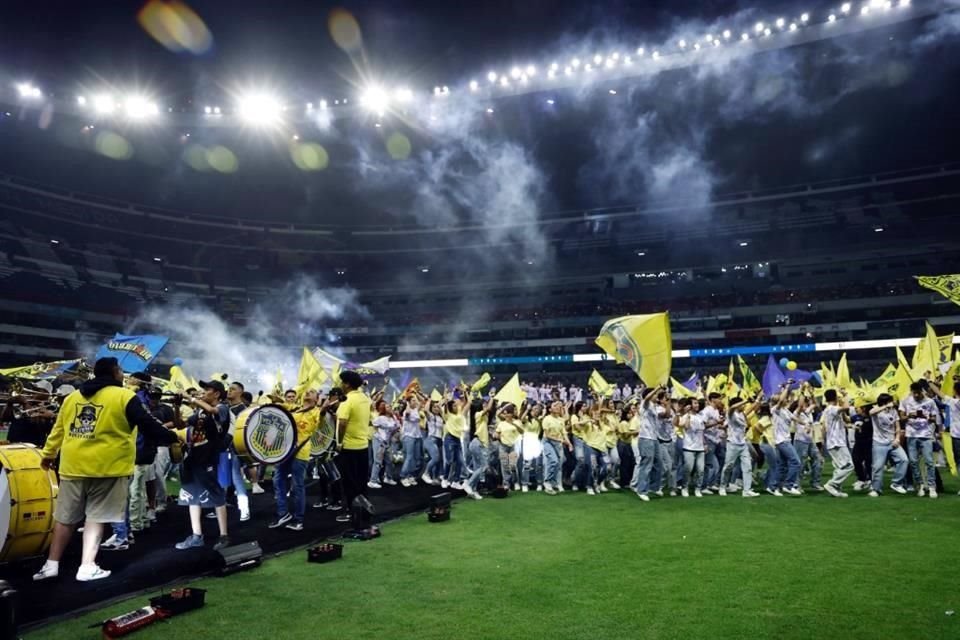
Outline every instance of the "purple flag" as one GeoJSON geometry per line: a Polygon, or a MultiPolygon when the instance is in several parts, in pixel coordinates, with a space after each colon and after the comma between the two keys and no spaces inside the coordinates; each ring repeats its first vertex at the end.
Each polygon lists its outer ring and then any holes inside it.
{"type": "Polygon", "coordinates": [[[699,374],[695,372],[689,379],[682,383],[681,382],[682,386],[691,391],[697,391],[699,382],[699,374]]]}

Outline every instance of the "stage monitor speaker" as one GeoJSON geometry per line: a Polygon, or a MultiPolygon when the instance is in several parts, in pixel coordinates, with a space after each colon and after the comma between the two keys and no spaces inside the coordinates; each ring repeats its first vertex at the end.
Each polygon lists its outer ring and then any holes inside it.
{"type": "Polygon", "coordinates": [[[218,550],[218,554],[222,557],[222,564],[219,570],[220,576],[226,576],[241,571],[254,568],[261,564],[263,552],[257,541],[240,544],[231,546],[218,550]]]}
{"type": "Polygon", "coordinates": [[[18,592],[6,581],[0,579],[0,640],[15,640],[19,638],[18,629],[18,619],[17,619],[19,600],[18,592]]]}

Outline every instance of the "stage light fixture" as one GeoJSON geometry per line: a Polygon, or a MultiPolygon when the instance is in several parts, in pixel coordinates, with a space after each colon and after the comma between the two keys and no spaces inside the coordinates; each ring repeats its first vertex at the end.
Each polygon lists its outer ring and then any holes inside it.
{"type": "Polygon", "coordinates": [[[548,105],[554,105],[555,103],[554,99],[547,99],[546,101],[548,105]]]}
{"type": "Polygon", "coordinates": [[[249,124],[260,126],[268,125],[274,123],[280,119],[282,107],[278,99],[267,93],[260,92],[245,95],[238,102],[238,112],[242,119],[249,124]]]}
{"type": "Polygon", "coordinates": [[[204,109],[204,113],[208,115],[212,114],[212,107],[210,106],[205,106],[204,109]]]}
{"type": "Polygon", "coordinates": [[[156,115],[160,112],[156,104],[151,102],[143,96],[134,95],[127,98],[124,107],[127,117],[131,119],[142,119],[156,115]]]}
{"type": "Polygon", "coordinates": [[[754,30],[758,33],[762,33],[764,31],[765,27],[765,26],[763,22],[758,22],[755,26],[754,30]]]}
{"type": "Polygon", "coordinates": [[[104,115],[112,113],[115,108],[114,100],[109,95],[104,94],[93,97],[93,105],[96,112],[104,115]]]}
{"type": "Polygon", "coordinates": [[[742,33],[741,36],[741,41],[748,41],[750,38],[749,34],[747,33],[742,33]]]}
{"type": "Polygon", "coordinates": [[[321,99],[319,103],[320,109],[325,110],[328,108],[328,103],[325,99],[321,99]]]}
{"type": "Polygon", "coordinates": [[[18,83],[16,86],[19,96],[26,99],[37,99],[42,98],[43,95],[39,88],[29,83],[18,83]]]}
{"type": "Polygon", "coordinates": [[[836,21],[836,17],[835,14],[830,14],[828,17],[828,23],[832,23],[836,21]]]}
{"type": "Polygon", "coordinates": [[[769,28],[768,28],[764,30],[764,36],[765,36],[769,37],[772,33],[771,29],[769,28]]]}
{"type": "Polygon", "coordinates": [[[778,28],[783,29],[786,23],[785,19],[783,18],[778,18],[775,23],[778,28]]]}
{"type": "Polygon", "coordinates": [[[682,39],[679,41],[679,45],[681,49],[685,49],[687,45],[686,41],[682,39]]]}
{"type": "Polygon", "coordinates": [[[795,23],[791,23],[789,26],[789,31],[792,31],[790,32],[796,31],[798,27],[797,26],[795,23]]]}

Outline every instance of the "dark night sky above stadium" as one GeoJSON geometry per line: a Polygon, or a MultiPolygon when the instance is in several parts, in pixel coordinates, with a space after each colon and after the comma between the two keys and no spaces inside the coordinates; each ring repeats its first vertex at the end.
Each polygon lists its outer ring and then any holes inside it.
{"type": "MultiPolygon", "coordinates": [[[[325,203],[354,213],[437,209],[420,223],[444,222],[451,209],[466,211],[484,206],[497,195],[517,194],[503,209],[534,206],[543,212],[629,204],[684,197],[701,207],[718,193],[895,170],[957,159],[951,150],[960,139],[956,10],[952,22],[918,20],[756,55],[731,65],[705,69],[696,65],[644,79],[620,79],[615,97],[604,85],[497,99],[495,117],[449,125],[456,134],[441,137],[396,124],[412,141],[411,161],[396,164],[384,158],[383,141],[371,129],[338,123],[329,131],[315,132],[330,153],[330,170],[304,177],[265,150],[243,154],[249,140],[223,142],[240,152],[241,171],[228,179],[196,176],[179,164],[109,163],[111,184],[97,185],[84,161],[62,166],[63,179],[80,179],[85,190],[175,207],[231,206],[231,194],[247,202],[249,185],[303,217],[321,192],[325,203]],[[230,189],[210,193],[211,180],[233,181],[230,189]]],[[[809,10],[823,15],[833,5],[813,2],[548,2],[543,0],[463,2],[391,0],[340,3],[195,0],[189,4],[204,19],[214,38],[214,48],[202,55],[169,52],[148,37],[135,21],[141,2],[22,2],[6,6],[0,26],[0,71],[25,74],[40,84],[68,94],[95,83],[147,87],[165,104],[182,108],[223,101],[237,83],[269,82],[297,102],[335,94],[355,96],[362,76],[404,83],[424,92],[436,85],[460,86],[492,69],[530,61],[544,64],[559,51],[614,42],[664,42],[685,26],[737,15],[744,21],[809,10]],[[355,15],[363,32],[363,55],[351,58],[332,43],[326,18],[339,5],[355,15]]],[[[32,143],[36,132],[23,129],[5,141],[23,152],[0,162],[0,170],[43,180],[54,162],[69,162],[32,143]]],[[[226,134],[198,128],[191,139],[222,143],[226,134]]],[[[156,133],[157,144],[175,145],[179,132],[156,133]]]]}

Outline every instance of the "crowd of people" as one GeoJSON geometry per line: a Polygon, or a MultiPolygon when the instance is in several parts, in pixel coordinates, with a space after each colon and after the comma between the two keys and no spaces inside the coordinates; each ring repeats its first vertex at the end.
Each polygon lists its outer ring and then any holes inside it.
{"type": "Polygon", "coordinates": [[[582,492],[594,496],[610,491],[630,490],[644,503],[658,498],[740,494],[745,498],[795,496],[822,491],[843,499],[848,476],[857,474],[852,489],[878,498],[886,490],[936,498],[944,490],[939,472],[945,458],[940,433],[950,433],[953,457],[960,460],[960,380],[956,380],[954,396],[945,395],[935,381],[918,380],[900,402],[883,393],[872,403],[855,406],[843,391],[786,384],[768,398],[761,393],[735,398],[696,389],[681,393],[661,386],[615,385],[600,395],[573,385],[527,385],[520,406],[496,401],[493,387],[485,394],[462,385],[428,396],[411,387],[388,402],[384,390],[371,389],[357,372],[342,371],[338,386],[323,392],[317,389],[290,390],[270,400],[285,407],[294,418],[299,448],[272,469],[240,457],[233,447],[236,418],[255,402],[240,382],[207,381],[183,395],[165,395],[144,373],[125,377],[114,358],[98,360],[93,377],[65,396],[56,414],[48,408],[29,419],[51,427],[48,435],[21,429],[18,435],[42,447],[43,465],[58,468],[61,485],[54,515],[56,523],[48,559],[34,577],[37,581],[59,575],[59,562],[76,527],[83,526],[83,554],[77,580],[97,580],[111,575],[95,563],[98,550],[123,551],[167,508],[166,479],[173,472],[180,478],[179,504],[187,506],[189,534],[175,546],[179,550],[203,547],[203,509],[218,523],[217,549],[230,545],[226,502],[232,489],[242,523],[250,519],[249,493],[264,493],[263,480],[271,473],[275,514],[268,527],[303,531],[308,512],[305,486],[311,478],[319,483],[319,497],[312,508],[335,511],[339,521],[348,522],[354,499],[392,484],[409,487],[425,484],[462,491],[474,499],[502,491],[582,492]],[[313,457],[308,443],[322,427],[336,434],[332,455],[313,457]],[[175,465],[170,449],[183,447],[183,458],[175,465]],[[824,457],[832,462],[832,474],[824,481],[824,457]],[[102,542],[107,524],[113,534],[102,542]]]}

